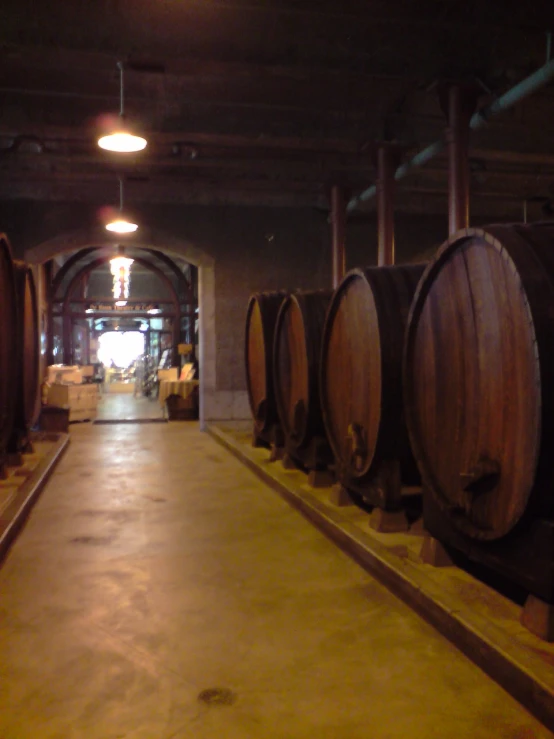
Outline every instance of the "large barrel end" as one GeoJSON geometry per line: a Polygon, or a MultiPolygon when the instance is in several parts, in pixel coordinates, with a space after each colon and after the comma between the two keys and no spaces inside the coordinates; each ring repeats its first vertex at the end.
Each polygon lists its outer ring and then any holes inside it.
{"type": "Polygon", "coordinates": [[[255,293],[249,298],[246,315],[245,330],[245,365],[247,392],[255,430],[259,435],[266,436],[267,442],[277,419],[273,390],[273,338],[278,311],[283,300],[287,295],[283,292],[269,292],[255,293]]]}
{"type": "Polygon", "coordinates": [[[411,302],[419,280],[424,270],[424,265],[387,266],[352,270],[347,274],[335,292],[329,308],[323,337],[321,367],[321,398],[324,421],[343,484],[357,491],[368,490],[380,466],[387,460],[399,460],[403,478],[407,484],[415,484],[413,472],[415,467],[409,447],[403,416],[402,379],[402,357],[404,334],[411,302]]]}
{"type": "Polygon", "coordinates": [[[554,301],[551,277],[554,271],[554,227],[501,225],[463,230],[446,240],[426,269],[413,302],[406,334],[403,374],[407,426],[414,454],[429,496],[460,533],[472,539],[493,541],[508,535],[520,521],[528,506],[536,483],[547,477],[539,471],[549,465],[541,441],[546,414],[554,413],[554,399],[544,403],[542,378],[554,374],[551,344],[554,334],[554,325],[548,326],[547,307],[554,301]]]}
{"type": "Polygon", "coordinates": [[[17,378],[16,402],[13,433],[9,445],[10,451],[17,452],[30,450],[29,431],[38,418],[40,407],[40,342],[37,292],[33,272],[30,266],[25,262],[17,260],[14,263],[14,270],[17,305],[17,349],[16,354],[17,378]]]}
{"type": "Polygon", "coordinates": [[[327,311],[332,295],[331,289],[330,290],[299,291],[290,295],[283,301],[276,321],[273,355],[273,376],[276,406],[282,428],[286,438],[288,451],[303,463],[309,454],[308,447],[316,438],[325,440],[325,431],[321,412],[319,382],[322,335],[327,311]]]}
{"type": "Polygon", "coordinates": [[[18,336],[17,325],[17,300],[14,265],[11,247],[6,234],[0,234],[0,475],[5,462],[5,457],[9,440],[12,434],[16,407],[17,359],[15,351],[18,336]]]}

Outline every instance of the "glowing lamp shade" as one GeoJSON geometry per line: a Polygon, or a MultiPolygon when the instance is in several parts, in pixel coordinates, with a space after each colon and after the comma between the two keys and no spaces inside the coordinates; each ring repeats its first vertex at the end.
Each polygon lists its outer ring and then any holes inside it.
{"type": "Polygon", "coordinates": [[[124,90],[124,65],[122,61],[118,61],[117,66],[120,73],[120,104],[119,119],[116,124],[112,119],[104,118],[102,125],[103,130],[106,131],[106,135],[101,136],[98,140],[99,147],[105,150],[118,153],[129,153],[141,151],[147,146],[147,139],[130,132],[129,127],[125,119],[124,90]]]}
{"type": "Polygon", "coordinates": [[[123,307],[127,305],[127,301],[125,300],[119,300],[115,302],[115,306],[118,307],[123,307]]]}
{"type": "Polygon", "coordinates": [[[134,232],[138,229],[138,225],[130,222],[122,218],[119,218],[106,224],[105,228],[110,231],[120,234],[126,234],[134,232]]]}
{"type": "Polygon", "coordinates": [[[124,131],[119,131],[99,138],[98,143],[99,147],[105,150],[120,153],[129,153],[141,151],[147,146],[147,139],[124,131]]]}

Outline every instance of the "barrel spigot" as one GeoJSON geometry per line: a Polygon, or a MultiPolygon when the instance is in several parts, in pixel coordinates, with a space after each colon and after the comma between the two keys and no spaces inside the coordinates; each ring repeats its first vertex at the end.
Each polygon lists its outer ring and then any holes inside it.
{"type": "Polygon", "coordinates": [[[460,473],[460,480],[462,488],[464,491],[473,495],[480,495],[491,491],[499,484],[501,470],[499,462],[483,456],[477,462],[474,466],[467,471],[460,473]]]}

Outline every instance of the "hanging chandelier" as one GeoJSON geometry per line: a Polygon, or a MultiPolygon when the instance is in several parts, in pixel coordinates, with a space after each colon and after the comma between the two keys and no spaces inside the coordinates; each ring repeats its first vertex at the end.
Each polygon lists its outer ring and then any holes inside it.
{"type": "Polygon", "coordinates": [[[113,296],[116,302],[115,304],[118,308],[125,306],[130,294],[130,272],[134,259],[119,255],[110,260],[110,269],[113,279],[113,296]]]}
{"type": "Polygon", "coordinates": [[[123,214],[123,182],[121,178],[119,181],[120,191],[120,202],[118,215],[112,220],[105,225],[105,228],[110,231],[120,234],[126,234],[134,232],[139,228],[137,224],[126,219],[123,214]]]}
{"type": "Polygon", "coordinates": [[[102,149],[118,153],[131,153],[143,150],[147,145],[147,140],[140,136],[133,134],[125,124],[124,99],[124,65],[120,60],[117,64],[120,74],[120,101],[119,124],[113,132],[98,139],[98,145],[102,149]]]}

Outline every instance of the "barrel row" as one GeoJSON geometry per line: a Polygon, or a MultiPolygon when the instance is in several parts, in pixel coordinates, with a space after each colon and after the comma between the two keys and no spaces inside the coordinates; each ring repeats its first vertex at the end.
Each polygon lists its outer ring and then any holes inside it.
{"type": "Polygon", "coordinates": [[[392,508],[400,506],[399,484],[417,484],[419,477],[410,449],[403,419],[401,370],[403,339],[410,306],[423,266],[372,268],[350,272],[335,293],[324,290],[291,294],[275,293],[255,294],[250,300],[247,314],[246,361],[248,390],[256,434],[267,443],[281,443],[290,457],[309,470],[333,466],[340,482],[370,505],[392,508]],[[393,475],[398,481],[396,489],[382,480],[393,462],[398,466],[393,475]]]}
{"type": "Polygon", "coordinates": [[[37,419],[40,408],[40,356],[37,294],[32,270],[26,263],[13,259],[11,247],[6,236],[0,233],[0,464],[0,474],[4,474],[10,455],[16,456],[31,449],[29,431],[37,419]]]}
{"type": "Polygon", "coordinates": [[[552,491],[554,476],[554,223],[501,225],[461,231],[442,246],[422,276],[411,309],[404,351],[404,392],[406,419],[412,448],[424,483],[423,512],[426,529],[440,541],[548,603],[554,603],[554,498],[552,491]]]}
{"type": "Polygon", "coordinates": [[[554,473],[554,229],[553,223],[526,225],[502,225],[463,230],[447,241],[427,266],[384,267],[350,271],[318,315],[309,310],[307,297],[274,295],[272,319],[266,321],[264,338],[253,339],[247,322],[248,342],[263,345],[263,360],[247,358],[248,389],[258,428],[280,428],[293,451],[322,432],[331,450],[338,480],[373,506],[395,507],[399,499],[382,484],[384,472],[409,487],[422,479],[424,525],[440,541],[524,587],[547,602],[554,602],[554,497],[551,490],[554,473]]]}

